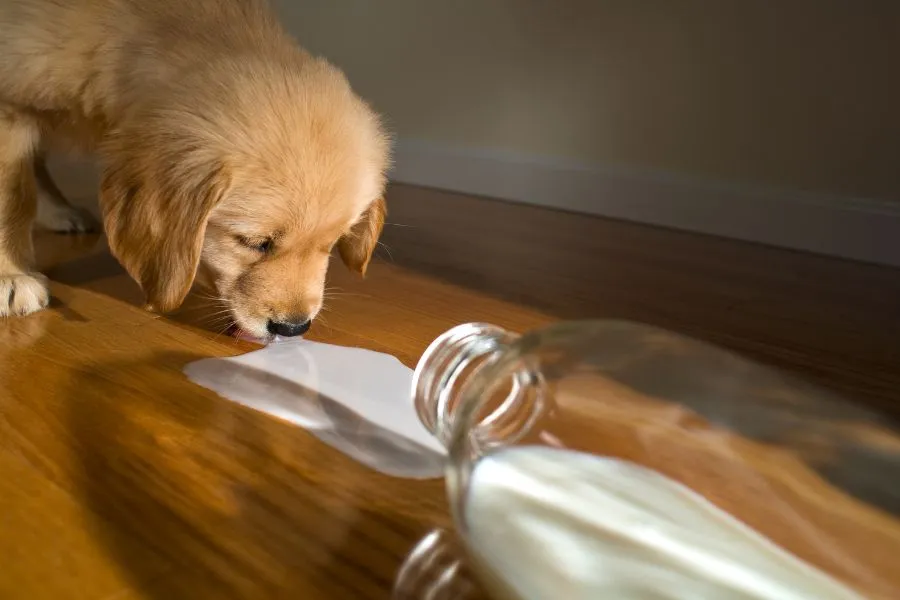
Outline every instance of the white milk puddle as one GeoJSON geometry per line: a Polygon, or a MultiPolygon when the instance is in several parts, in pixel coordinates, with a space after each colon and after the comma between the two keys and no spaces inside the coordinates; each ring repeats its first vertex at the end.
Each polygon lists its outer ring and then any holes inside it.
{"type": "Polygon", "coordinates": [[[376,470],[392,476],[421,479],[443,476],[445,449],[423,426],[417,416],[410,393],[413,372],[394,356],[364,349],[338,346],[297,339],[276,342],[256,351],[236,357],[204,359],[187,365],[184,371],[190,380],[215,392],[225,398],[300,426],[334,448],[376,470]]]}

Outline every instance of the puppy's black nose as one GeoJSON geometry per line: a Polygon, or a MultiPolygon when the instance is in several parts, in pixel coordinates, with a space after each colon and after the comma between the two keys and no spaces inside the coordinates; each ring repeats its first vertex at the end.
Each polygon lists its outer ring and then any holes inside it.
{"type": "Polygon", "coordinates": [[[278,321],[268,320],[267,327],[269,333],[284,337],[295,337],[305,334],[310,328],[311,324],[311,320],[293,321],[278,321]]]}

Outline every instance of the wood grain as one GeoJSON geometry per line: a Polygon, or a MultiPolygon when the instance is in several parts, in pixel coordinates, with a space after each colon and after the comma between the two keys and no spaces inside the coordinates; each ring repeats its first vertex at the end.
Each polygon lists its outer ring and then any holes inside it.
{"type": "MultiPolygon", "coordinates": [[[[96,237],[41,236],[38,246],[42,266],[52,279],[52,309],[28,318],[0,322],[0,599],[389,598],[397,571],[414,545],[434,528],[450,528],[441,482],[397,480],[373,472],[329,448],[302,430],[224,400],[186,380],[182,367],[198,358],[239,354],[255,347],[217,333],[222,324],[207,320],[201,300],[193,300],[173,318],[159,318],[140,310],[140,294],[96,237]]],[[[410,367],[433,337],[461,321],[487,321],[522,332],[564,317],[627,317],[666,326],[721,343],[817,379],[869,403],[896,409],[900,387],[897,343],[900,289],[896,272],[670,232],[396,186],[389,195],[391,211],[385,241],[391,253],[373,264],[366,281],[355,280],[335,262],[329,284],[339,289],[310,335],[315,340],[392,352],[410,367]]],[[[415,577],[412,584],[428,587],[428,573],[415,577]]],[[[405,598],[424,597],[407,588],[405,598]]]]}

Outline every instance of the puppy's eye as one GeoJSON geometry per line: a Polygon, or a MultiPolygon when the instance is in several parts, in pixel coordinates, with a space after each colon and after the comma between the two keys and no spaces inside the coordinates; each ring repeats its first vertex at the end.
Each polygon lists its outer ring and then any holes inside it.
{"type": "Polygon", "coordinates": [[[242,245],[265,254],[270,253],[274,248],[274,241],[270,238],[255,239],[240,237],[239,239],[242,245]]]}

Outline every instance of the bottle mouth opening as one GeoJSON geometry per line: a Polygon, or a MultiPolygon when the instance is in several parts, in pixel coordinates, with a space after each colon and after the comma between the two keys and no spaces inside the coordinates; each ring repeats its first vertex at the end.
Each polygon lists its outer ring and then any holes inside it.
{"type": "Polygon", "coordinates": [[[541,413],[545,398],[543,381],[538,371],[523,366],[495,384],[484,386],[484,396],[473,406],[460,410],[460,404],[466,396],[467,385],[485,368],[496,362],[517,336],[495,326],[478,323],[471,323],[455,327],[436,338],[423,354],[413,376],[412,391],[417,413],[424,426],[449,449],[457,419],[462,418],[471,423],[470,434],[477,451],[492,446],[514,443],[530,430],[531,426],[541,413]]]}
{"type": "Polygon", "coordinates": [[[472,415],[467,417],[474,425],[472,429],[472,441],[475,452],[482,452],[493,447],[514,445],[533,432],[535,423],[547,412],[548,404],[545,383],[538,370],[530,369],[524,365],[487,391],[485,396],[472,415]]]}

